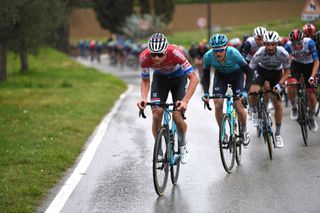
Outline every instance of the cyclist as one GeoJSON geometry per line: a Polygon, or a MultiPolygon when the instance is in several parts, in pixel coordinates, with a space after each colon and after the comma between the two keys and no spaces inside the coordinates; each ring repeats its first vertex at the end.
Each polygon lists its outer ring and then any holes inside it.
{"type": "MultiPolygon", "coordinates": [[[[289,40],[286,45],[285,48],[292,57],[291,68],[291,75],[289,79],[288,78],[288,83],[292,83],[296,82],[300,79],[300,75],[303,73],[308,95],[309,107],[309,117],[310,121],[311,131],[315,132],[319,129],[316,121],[314,117],[315,117],[316,100],[315,90],[312,86],[315,82],[315,77],[319,67],[319,62],[318,55],[315,44],[311,38],[304,37],[302,31],[298,29],[294,29],[289,35],[289,40]]],[[[291,116],[292,119],[298,119],[297,104],[296,95],[296,91],[295,87],[288,86],[288,96],[290,100],[292,105],[291,116]]]]}
{"type": "Polygon", "coordinates": [[[243,47],[242,48],[242,54],[244,55],[247,62],[250,63],[251,60],[253,56],[260,47],[263,46],[263,36],[266,31],[267,31],[266,28],[262,27],[257,27],[254,29],[253,36],[247,38],[247,39],[244,43],[243,47]]]}
{"type": "Polygon", "coordinates": [[[308,23],[304,25],[303,28],[304,37],[308,37],[312,39],[314,41],[315,41],[316,29],[316,28],[313,24],[309,23],[308,23]]]}
{"type": "MultiPolygon", "coordinates": [[[[210,38],[209,43],[211,49],[204,56],[204,75],[203,79],[204,83],[204,93],[203,99],[205,102],[209,102],[208,95],[210,84],[210,69],[212,66],[215,70],[213,90],[213,95],[224,95],[227,90],[228,84],[231,84],[234,95],[240,95],[241,99],[246,99],[248,90],[253,77],[253,74],[244,58],[236,48],[227,45],[228,43],[228,39],[226,35],[222,34],[215,34],[210,38]],[[246,76],[246,83],[244,87],[244,77],[243,72],[246,76]]],[[[238,113],[240,122],[242,127],[241,131],[244,143],[244,144],[248,144],[250,141],[249,133],[246,127],[246,122],[247,114],[240,100],[235,100],[235,107],[238,113]]],[[[223,107],[224,99],[214,99],[215,110],[215,114],[216,120],[219,126],[223,115],[223,107]]]]}
{"type": "MultiPolygon", "coordinates": [[[[242,54],[245,58],[248,64],[249,64],[253,56],[260,47],[263,46],[263,36],[266,31],[267,31],[266,28],[262,27],[258,26],[260,27],[256,27],[253,32],[253,36],[248,37],[246,41],[245,41],[241,50],[242,52],[242,54]]],[[[248,114],[249,112],[249,119],[253,118],[252,117],[252,112],[251,107],[249,102],[248,114]]],[[[256,74],[256,70],[253,70],[254,74],[256,74]]]]}
{"type": "MultiPolygon", "coordinates": [[[[280,93],[281,89],[285,83],[288,77],[290,70],[290,60],[288,52],[282,47],[278,45],[280,38],[278,33],[274,31],[267,31],[264,35],[263,39],[264,43],[264,47],[260,47],[259,49],[253,57],[249,65],[252,70],[257,69],[257,75],[252,84],[250,88],[250,92],[257,92],[260,88],[267,81],[269,82],[270,86],[275,92],[280,93]],[[281,72],[283,68],[284,72],[281,72]]],[[[276,97],[272,97],[272,101],[275,109],[275,115],[276,130],[275,135],[276,147],[279,148],[283,147],[283,140],[280,133],[281,126],[283,114],[281,100],[276,97]]],[[[257,96],[250,96],[249,99],[252,107],[253,115],[252,114],[253,119],[257,119],[257,105],[256,107],[257,100],[257,96]]]]}
{"type": "MultiPolygon", "coordinates": [[[[137,104],[140,109],[144,109],[146,105],[148,93],[150,89],[150,69],[154,69],[151,90],[151,101],[160,102],[166,102],[169,91],[171,91],[173,102],[177,102],[177,111],[184,111],[187,109],[187,105],[195,90],[199,81],[198,77],[193,70],[192,66],[186,58],[181,50],[175,45],[169,44],[165,36],[161,33],[155,33],[148,39],[148,48],[143,51],[140,55],[139,62],[140,63],[142,79],[141,84],[141,93],[142,99],[137,104]],[[189,84],[186,92],[185,89],[187,83],[187,79],[189,79],[189,84]]],[[[187,125],[181,116],[179,112],[175,111],[173,113],[173,118],[177,126],[177,127],[181,141],[180,147],[181,163],[185,163],[189,160],[189,155],[185,140],[186,136],[187,125]]],[[[163,113],[163,109],[159,107],[154,107],[152,110],[153,117],[152,130],[153,135],[156,139],[158,130],[161,126],[162,117],[163,113]]]]}

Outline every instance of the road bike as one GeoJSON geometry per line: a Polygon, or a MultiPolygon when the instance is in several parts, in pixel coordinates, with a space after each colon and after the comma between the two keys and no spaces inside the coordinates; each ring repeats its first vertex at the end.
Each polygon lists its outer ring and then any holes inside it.
{"type": "Polygon", "coordinates": [[[271,90],[266,90],[260,89],[256,92],[253,92],[249,93],[249,96],[258,96],[257,106],[258,116],[258,120],[257,133],[258,137],[264,136],[263,137],[264,141],[267,145],[270,159],[274,158],[273,157],[273,147],[275,147],[275,140],[274,135],[272,129],[272,120],[271,115],[268,108],[268,103],[265,102],[264,95],[270,93],[280,99],[280,96],[276,93],[271,90]]]}
{"type": "MultiPolygon", "coordinates": [[[[170,167],[171,181],[173,185],[177,184],[180,168],[180,152],[179,148],[180,140],[177,128],[175,123],[173,119],[173,111],[177,109],[175,109],[175,103],[166,103],[148,102],[147,105],[152,106],[162,107],[164,110],[162,124],[158,131],[158,134],[155,140],[154,148],[153,153],[153,178],[154,186],[156,193],[160,196],[164,195],[167,184],[169,169],[170,167]]],[[[141,116],[146,119],[146,117],[143,110],[139,110],[139,117],[141,116]]],[[[182,118],[185,119],[184,113],[181,113],[182,118]]]]}
{"type": "Polygon", "coordinates": [[[290,83],[289,82],[288,85],[297,87],[298,107],[298,117],[297,121],[299,124],[301,129],[304,142],[304,143],[307,147],[309,145],[308,140],[308,129],[312,129],[311,128],[309,119],[308,98],[306,90],[306,86],[304,80],[303,74],[302,73],[298,82],[290,83]]]}
{"type": "MultiPolygon", "coordinates": [[[[236,161],[239,166],[241,162],[242,152],[242,146],[243,142],[242,138],[240,134],[240,124],[238,120],[238,116],[234,106],[234,101],[239,99],[239,97],[228,94],[226,95],[215,95],[207,97],[210,99],[214,99],[221,98],[226,99],[227,107],[226,105],[226,110],[223,115],[220,125],[219,132],[219,147],[222,164],[226,172],[230,173],[236,161]]],[[[206,107],[210,110],[212,110],[209,103],[205,103],[204,107],[206,107]]],[[[243,145],[248,145],[247,143],[243,145]]]]}

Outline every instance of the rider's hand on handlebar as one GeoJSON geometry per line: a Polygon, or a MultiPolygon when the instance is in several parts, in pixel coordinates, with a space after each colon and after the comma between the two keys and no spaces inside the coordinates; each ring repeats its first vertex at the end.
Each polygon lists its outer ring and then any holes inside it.
{"type": "Polygon", "coordinates": [[[315,85],[316,82],[314,78],[311,76],[308,80],[309,84],[311,85],[315,85]]]}
{"type": "Polygon", "coordinates": [[[282,88],[280,84],[279,83],[277,84],[273,87],[273,91],[279,94],[281,92],[282,88]]]}
{"type": "Polygon", "coordinates": [[[186,111],[187,107],[187,103],[186,102],[182,100],[183,101],[177,101],[176,104],[177,110],[182,112],[186,111]]]}
{"type": "Polygon", "coordinates": [[[137,105],[139,109],[144,110],[145,109],[147,104],[147,100],[139,100],[141,101],[137,102],[137,105]]]}
{"type": "Polygon", "coordinates": [[[246,90],[243,90],[239,95],[239,100],[241,100],[246,101],[248,97],[248,94],[246,90]]]}
{"type": "Polygon", "coordinates": [[[209,104],[209,95],[210,94],[206,93],[202,96],[202,101],[207,104],[208,102],[209,104]]]}

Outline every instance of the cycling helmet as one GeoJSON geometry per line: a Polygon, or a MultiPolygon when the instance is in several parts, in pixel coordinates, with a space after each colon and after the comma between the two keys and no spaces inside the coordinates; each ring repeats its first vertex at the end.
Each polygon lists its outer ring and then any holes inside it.
{"type": "Polygon", "coordinates": [[[267,31],[263,36],[263,41],[267,43],[278,43],[280,40],[279,34],[275,31],[267,31]]]}
{"type": "Polygon", "coordinates": [[[148,43],[148,47],[151,53],[164,53],[166,50],[168,46],[168,42],[165,36],[161,33],[155,33],[149,38],[148,43]]]}
{"type": "Polygon", "coordinates": [[[303,27],[303,32],[306,37],[313,37],[315,35],[316,31],[316,27],[312,24],[308,23],[309,24],[305,24],[303,27]]]}
{"type": "Polygon", "coordinates": [[[256,27],[254,30],[253,36],[255,37],[259,36],[263,37],[263,35],[267,32],[266,28],[262,27],[256,27]]]}
{"type": "Polygon", "coordinates": [[[320,31],[317,31],[315,36],[316,42],[320,42],[320,31]]]}
{"type": "Polygon", "coordinates": [[[298,29],[294,29],[294,30],[290,32],[289,36],[289,40],[293,42],[298,42],[303,40],[303,33],[302,31],[298,29]]]}
{"type": "Polygon", "coordinates": [[[224,48],[227,44],[228,43],[228,39],[226,35],[222,34],[216,34],[212,36],[211,37],[209,41],[210,48],[211,47],[215,49],[220,49],[224,48]]]}

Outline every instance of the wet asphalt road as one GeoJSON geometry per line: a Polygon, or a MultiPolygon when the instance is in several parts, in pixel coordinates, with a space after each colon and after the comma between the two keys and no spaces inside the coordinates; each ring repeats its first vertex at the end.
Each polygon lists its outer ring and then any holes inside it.
{"type": "Polygon", "coordinates": [[[86,173],[80,181],[65,205],[62,211],[66,213],[75,212],[181,212],[297,212],[320,212],[320,132],[310,134],[310,146],[305,148],[298,123],[289,119],[289,110],[285,108],[285,114],[282,131],[285,146],[281,149],[274,150],[274,160],[269,159],[267,148],[262,139],[258,139],[252,124],[249,120],[248,125],[251,136],[251,143],[248,148],[243,150],[242,164],[235,167],[232,173],[228,175],[224,170],[221,163],[218,145],[218,128],[215,121],[213,112],[203,110],[203,106],[200,100],[202,94],[200,86],[189,104],[187,114],[188,130],[187,139],[191,155],[190,161],[186,165],[182,165],[178,185],[173,187],[169,179],[165,195],[159,198],[153,189],[152,170],[152,159],[153,141],[151,131],[151,109],[146,110],[147,120],[138,118],[138,110],[135,103],[140,99],[139,78],[139,72],[127,69],[123,71],[108,66],[107,61],[99,64],[82,61],[82,63],[115,73],[132,85],[132,89],[121,105],[120,110],[113,119],[86,173]]]}

